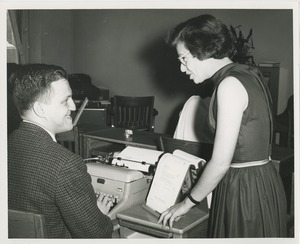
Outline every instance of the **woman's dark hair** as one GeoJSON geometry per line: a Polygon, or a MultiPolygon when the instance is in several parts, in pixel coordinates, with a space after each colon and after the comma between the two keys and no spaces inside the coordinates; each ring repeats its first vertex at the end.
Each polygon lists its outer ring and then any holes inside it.
{"type": "Polygon", "coordinates": [[[67,74],[65,70],[61,67],[53,65],[41,64],[29,64],[27,65],[22,65],[10,76],[9,81],[12,88],[13,96],[13,100],[21,116],[28,110],[33,106],[34,102],[39,99],[43,99],[47,102],[48,96],[51,92],[51,83],[58,80],[63,79],[67,79],[67,74]]]}
{"type": "Polygon", "coordinates": [[[230,33],[227,26],[213,16],[205,14],[188,20],[178,25],[174,28],[170,30],[166,39],[167,43],[172,46],[176,46],[180,42],[182,42],[192,55],[196,57],[200,60],[211,58],[221,59],[222,58],[231,56],[233,45],[230,33]]]}

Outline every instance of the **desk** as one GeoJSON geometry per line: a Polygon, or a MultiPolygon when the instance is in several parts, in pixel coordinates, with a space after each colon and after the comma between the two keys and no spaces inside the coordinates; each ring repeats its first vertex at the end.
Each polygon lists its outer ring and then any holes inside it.
{"type": "Polygon", "coordinates": [[[272,161],[275,165],[275,166],[280,173],[281,177],[285,178],[286,177],[292,174],[293,171],[294,173],[294,150],[290,148],[277,146],[278,145],[273,145],[272,150],[272,161]]]}
{"type": "Polygon", "coordinates": [[[166,238],[205,238],[207,230],[207,225],[209,214],[197,207],[193,207],[186,215],[182,217],[176,223],[175,221],[173,227],[170,231],[169,227],[162,228],[161,224],[157,224],[158,218],[151,213],[144,209],[141,205],[137,205],[121,212],[116,215],[119,220],[120,228],[120,238],[130,238],[131,235],[137,232],[146,234],[153,237],[166,238]]]}
{"type": "Polygon", "coordinates": [[[105,129],[90,132],[82,134],[83,142],[83,158],[87,158],[91,156],[91,151],[98,147],[102,147],[108,146],[114,144],[118,144],[122,146],[132,146],[139,147],[156,150],[157,148],[159,138],[160,134],[141,131],[134,131],[132,138],[125,138],[125,129],[121,128],[116,128],[110,127],[105,129]]]}
{"type": "Polygon", "coordinates": [[[98,130],[105,129],[108,127],[105,125],[85,124],[82,124],[80,125],[72,127],[74,128],[70,131],[60,133],[56,135],[56,140],[61,144],[68,148],[68,149],[81,156],[83,155],[83,141],[82,136],[83,134],[88,132],[98,130]]]}
{"type": "MultiPolygon", "coordinates": [[[[82,146],[83,145],[82,134],[88,132],[105,128],[107,128],[108,121],[107,110],[107,106],[103,106],[96,108],[85,108],[82,112],[77,123],[73,128],[73,130],[66,132],[60,133],[55,136],[58,142],[66,147],[73,152],[82,156],[83,149],[82,146]]],[[[75,113],[71,116],[75,117],[75,113]]]]}
{"type": "Polygon", "coordinates": [[[95,131],[104,130],[108,128],[108,126],[106,125],[102,125],[86,124],[82,124],[77,126],[77,131],[75,130],[77,138],[78,149],[78,153],[82,158],[84,154],[84,143],[83,136],[86,132],[87,133],[95,131]]]}

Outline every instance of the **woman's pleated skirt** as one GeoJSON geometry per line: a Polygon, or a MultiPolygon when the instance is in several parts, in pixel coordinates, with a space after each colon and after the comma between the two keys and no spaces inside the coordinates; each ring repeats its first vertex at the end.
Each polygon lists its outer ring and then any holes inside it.
{"type": "Polygon", "coordinates": [[[279,173],[271,162],[264,165],[241,168],[230,168],[218,185],[214,191],[213,194],[208,227],[208,238],[236,238],[267,237],[287,237],[287,210],[285,193],[279,173]]]}

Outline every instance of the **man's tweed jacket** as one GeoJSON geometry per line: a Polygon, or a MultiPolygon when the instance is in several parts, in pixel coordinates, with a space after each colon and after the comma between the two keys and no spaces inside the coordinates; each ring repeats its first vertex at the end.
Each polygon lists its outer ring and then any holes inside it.
{"type": "Polygon", "coordinates": [[[51,136],[43,129],[36,125],[22,121],[19,128],[10,135],[8,141],[8,208],[12,209],[29,211],[44,214],[46,219],[46,227],[48,238],[109,238],[112,234],[112,223],[109,217],[105,215],[98,209],[95,196],[91,182],[91,178],[83,161],[80,157],[52,140],[51,136]]]}

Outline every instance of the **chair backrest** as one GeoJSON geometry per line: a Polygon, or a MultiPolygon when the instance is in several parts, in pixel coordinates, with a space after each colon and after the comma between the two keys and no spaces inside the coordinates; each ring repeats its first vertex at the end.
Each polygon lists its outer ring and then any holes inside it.
{"type": "Polygon", "coordinates": [[[113,120],[112,125],[115,127],[137,130],[153,131],[153,124],[154,96],[138,97],[119,96],[115,96],[113,100],[113,120]]]}
{"type": "Polygon", "coordinates": [[[173,153],[174,150],[179,149],[186,152],[198,157],[205,159],[207,161],[209,161],[211,157],[213,148],[213,144],[201,142],[198,142],[183,140],[165,136],[160,136],[158,148],[162,151],[167,152],[173,153]]]}
{"type": "Polygon", "coordinates": [[[43,215],[29,212],[13,210],[9,209],[8,212],[8,238],[46,238],[47,236],[45,224],[45,219],[43,215]]]}

